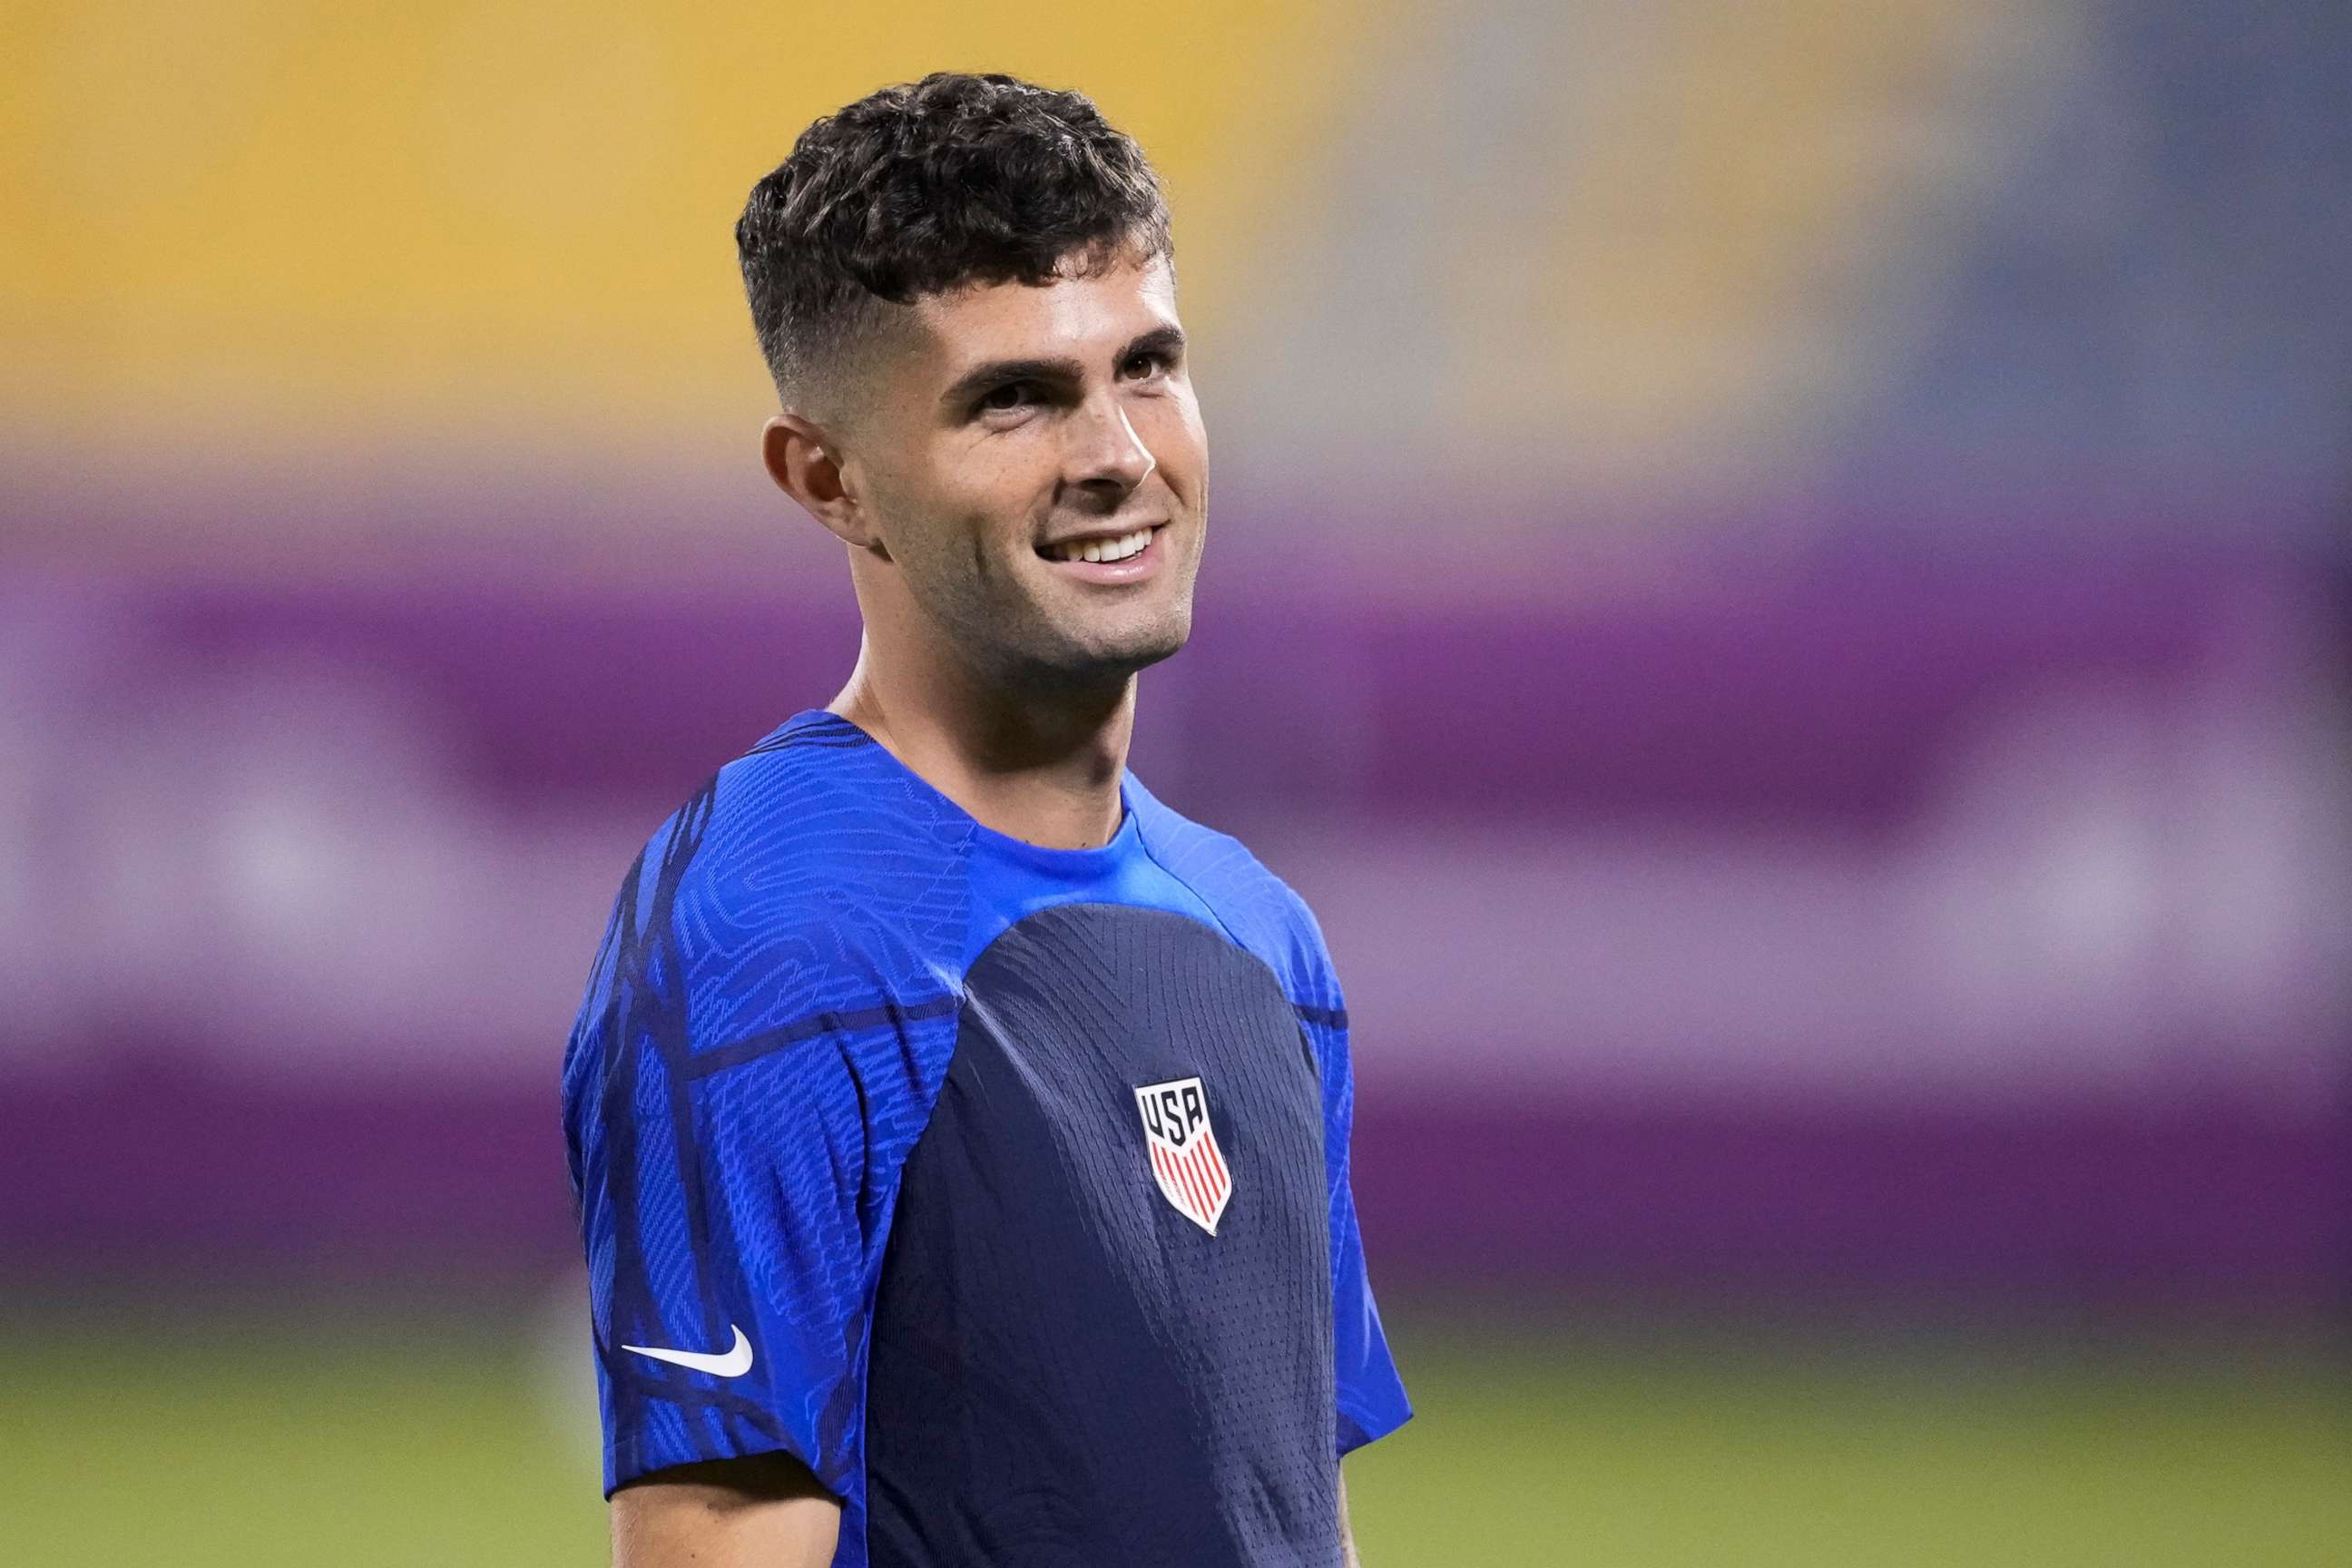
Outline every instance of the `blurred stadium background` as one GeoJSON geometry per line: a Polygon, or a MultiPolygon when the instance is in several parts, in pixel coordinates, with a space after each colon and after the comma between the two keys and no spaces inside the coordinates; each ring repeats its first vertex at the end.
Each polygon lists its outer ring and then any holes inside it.
{"type": "Polygon", "coordinates": [[[752,436],[767,406],[729,244],[741,195],[814,113],[931,68],[1003,68],[1087,89],[1148,145],[1170,183],[1219,494],[1196,644],[1148,679],[1137,770],[1192,814],[1242,833],[1321,910],[1358,1019],[1360,1204],[1419,1420],[1349,1465],[1369,1564],[2311,1564],[2352,1562],[2352,18],[2337,0],[1546,4],[1537,0],[983,6],[15,4],[0,16],[0,1558],[28,1563],[559,1564],[598,1561],[603,1523],[553,1074],[608,899],[643,834],[716,763],[837,685],[856,637],[839,561],[761,477],[752,436]]]}

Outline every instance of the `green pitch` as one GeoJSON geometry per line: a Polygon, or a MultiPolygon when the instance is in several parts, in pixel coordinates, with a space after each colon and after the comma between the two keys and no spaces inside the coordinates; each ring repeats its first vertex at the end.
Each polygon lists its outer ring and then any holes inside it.
{"type": "MultiPolygon", "coordinates": [[[[1695,1335],[1611,1340],[1466,1329],[1440,1316],[1399,1314],[1391,1326],[1422,1414],[1406,1430],[1349,1461],[1360,1539],[1369,1568],[1598,1564],[1605,1568],[1878,1565],[2287,1565],[2352,1562],[2352,1409],[2339,1362],[2173,1345],[2075,1354],[1735,1345],[1695,1335]]],[[[0,1558],[30,1564],[533,1568],[604,1562],[604,1519],[564,1352],[521,1314],[498,1311],[503,1329],[376,1315],[354,1330],[348,1312],[322,1309],[308,1323],[193,1328],[50,1310],[8,1324],[15,1352],[0,1418],[0,1558]]]]}

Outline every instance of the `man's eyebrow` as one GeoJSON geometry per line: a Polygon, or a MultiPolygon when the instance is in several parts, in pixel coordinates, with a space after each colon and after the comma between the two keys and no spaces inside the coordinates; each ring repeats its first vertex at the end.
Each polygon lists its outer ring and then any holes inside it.
{"type": "MultiPolygon", "coordinates": [[[[1024,358],[986,362],[964,373],[941,394],[942,404],[959,405],[999,385],[1026,381],[1068,384],[1083,380],[1084,369],[1077,360],[1066,358],[1024,358]]],[[[1153,329],[1130,341],[1120,350],[1117,359],[1121,363],[1139,353],[1157,353],[1173,357],[1181,352],[1187,342],[1182,328],[1171,324],[1153,329]]]]}
{"type": "Polygon", "coordinates": [[[1150,331],[1131,341],[1118,355],[1121,363],[1139,353],[1160,353],[1172,357],[1180,353],[1188,342],[1181,328],[1171,323],[1150,331]]]}
{"type": "Polygon", "coordinates": [[[943,403],[958,404],[999,385],[1025,381],[1073,383],[1083,378],[1083,367],[1076,360],[1058,358],[1029,358],[992,361],[977,365],[952,383],[940,396],[943,403]]]}

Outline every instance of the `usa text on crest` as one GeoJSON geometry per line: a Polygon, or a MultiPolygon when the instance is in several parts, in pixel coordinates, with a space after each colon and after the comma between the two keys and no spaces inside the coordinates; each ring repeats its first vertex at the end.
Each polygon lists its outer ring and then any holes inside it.
{"type": "Polygon", "coordinates": [[[1135,1091],[1146,1137],[1146,1150],[1158,1189],[1179,1212],[1213,1236],[1232,1194],[1233,1179],[1211,1122],[1202,1079],[1195,1077],[1138,1088],[1135,1091]]]}

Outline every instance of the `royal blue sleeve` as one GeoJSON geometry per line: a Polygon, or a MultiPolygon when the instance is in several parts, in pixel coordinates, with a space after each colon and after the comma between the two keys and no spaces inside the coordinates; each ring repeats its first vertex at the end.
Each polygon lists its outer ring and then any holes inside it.
{"type": "Polygon", "coordinates": [[[1349,1175],[1353,1088],[1345,1012],[1301,1009],[1304,1025],[1315,1047],[1322,1075],[1332,1273],[1338,1408],[1338,1450],[1342,1454],[1386,1435],[1408,1420],[1412,1411],[1387,1342],[1369,1278],[1349,1175]]]}
{"type": "Polygon", "coordinates": [[[696,1040],[685,997],[705,981],[673,915],[687,846],[675,824],[650,847],[624,889],[567,1052],[564,1086],[567,1140],[590,1271],[594,1346],[604,1419],[604,1490],[674,1464],[783,1449],[839,1494],[857,1489],[866,1317],[878,1233],[860,1204],[867,1186],[869,1133],[854,1032],[822,1029],[734,1042],[696,1040]]]}

